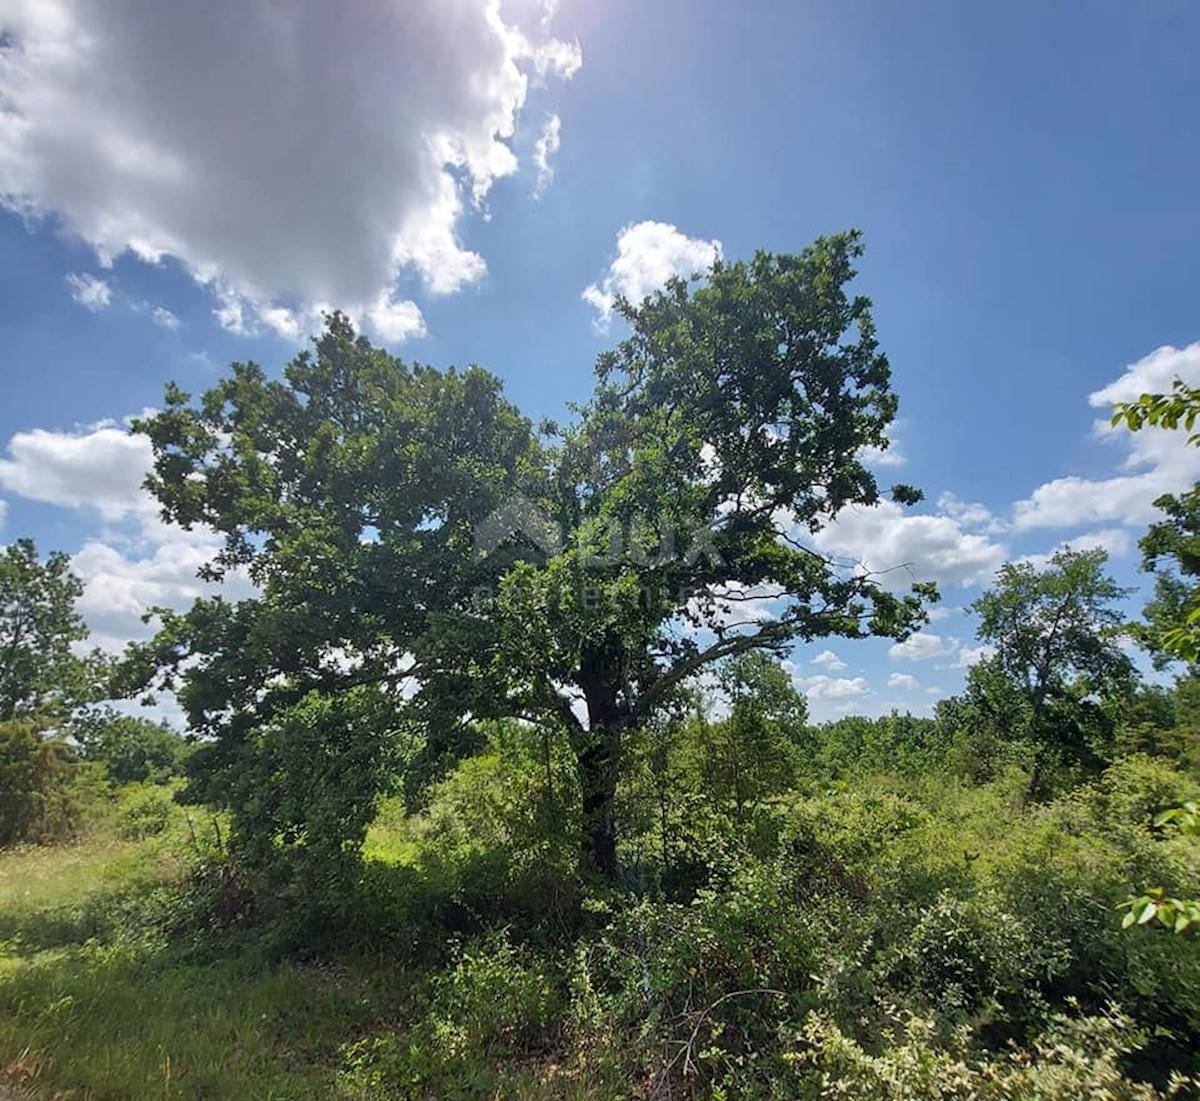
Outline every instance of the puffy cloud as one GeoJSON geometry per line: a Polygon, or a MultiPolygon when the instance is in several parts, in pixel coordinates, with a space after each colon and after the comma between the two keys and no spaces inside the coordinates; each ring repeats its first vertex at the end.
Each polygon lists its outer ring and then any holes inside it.
{"type": "Polygon", "coordinates": [[[1102,549],[1111,557],[1122,557],[1129,552],[1133,540],[1127,531],[1117,528],[1109,528],[1081,534],[1058,544],[1049,552],[1024,555],[1018,561],[1032,564],[1040,569],[1048,565],[1054,554],[1068,548],[1081,552],[1098,549],[1102,549]]]}
{"type": "Polygon", "coordinates": [[[1135,433],[1109,423],[1109,416],[1114,402],[1135,400],[1141,393],[1168,391],[1177,376],[1192,385],[1200,385],[1200,341],[1180,350],[1165,345],[1129,367],[1115,382],[1089,395],[1089,403],[1105,414],[1093,424],[1093,434],[1124,450],[1123,473],[1107,479],[1088,479],[1072,475],[1056,479],[1042,485],[1013,509],[1016,528],[1071,527],[1097,523],[1116,523],[1142,527],[1157,517],[1152,501],[1163,494],[1185,491],[1200,478],[1200,449],[1187,446],[1186,432],[1147,428],[1135,433]]]}
{"type": "Polygon", "coordinates": [[[8,506],[6,501],[0,498],[0,530],[2,530],[5,524],[7,516],[7,510],[8,506]]]}
{"type": "MultiPolygon", "coordinates": [[[[86,586],[78,607],[93,634],[92,642],[114,651],[133,639],[147,637],[149,631],[140,618],[153,605],[181,607],[212,588],[197,579],[198,568],[211,558],[218,541],[214,534],[200,529],[188,532],[160,520],[157,504],[141,486],[153,460],[148,438],[132,435],[109,422],[75,432],[58,432],[39,429],[14,435],[8,444],[8,459],[0,459],[0,487],[28,499],[98,514],[108,529],[88,539],[73,560],[73,567],[86,586]]],[[[238,576],[220,590],[235,598],[252,590],[244,578],[238,576]]]]}
{"type": "Polygon", "coordinates": [[[859,697],[868,694],[869,690],[866,679],[862,677],[848,678],[837,678],[822,674],[801,678],[800,683],[809,699],[820,701],[841,700],[859,697]]]}
{"type": "Polygon", "coordinates": [[[919,661],[947,655],[955,652],[956,645],[955,640],[948,640],[937,634],[918,631],[903,642],[895,643],[889,647],[888,654],[891,659],[919,661]]]}
{"type": "Polygon", "coordinates": [[[949,515],[911,514],[893,502],[884,501],[872,507],[847,507],[828,525],[812,538],[819,549],[832,556],[851,560],[870,573],[879,575],[880,583],[904,589],[913,581],[936,581],[942,584],[968,586],[987,581],[1007,558],[1007,548],[985,534],[967,531],[961,521],[949,515]]]}
{"type": "Polygon", "coordinates": [[[128,641],[149,637],[153,627],[143,624],[141,618],[151,606],[183,608],[204,592],[221,591],[231,598],[248,595],[252,590],[245,578],[235,577],[231,583],[219,588],[202,583],[197,576],[198,569],[211,558],[212,547],[184,539],[158,545],[146,557],[128,556],[112,544],[99,540],[89,540],[73,558],[72,568],[84,583],[84,592],[77,606],[93,634],[89,642],[111,651],[121,650],[128,641]]]}
{"type": "Polygon", "coordinates": [[[178,317],[167,308],[160,306],[153,309],[151,316],[154,323],[160,327],[169,330],[175,330],[179,328],[181,323],[178,317]]]}
{"type": "Polygon", "coordinates": [[[98,312],[108,307],[111,301],[111,288],[107,282],[93,275],[70,273],[66,278],[73,300],[92,312],[98,312]]]}
{"type": "Polygon", "coordinates": [[[203,5],[41,0],[4,5],[0,30],[0,203],[25,217],[53,216],[108,263],[126,253],[153,264],[170,255],[219,297],[218,317],[230,327],[290,329],[330,303],[399,333],[397,318],[374,307],[389,300],[398,277],[415,272],[431,293],[449,293],[480,278],[487,269],[482,258],[462,245],[458,230],[466,209],[481,209],[494,183],[518,169],[511,143],[532,81],[570,77],[582,64],[578,44],[554,40],[539,20],[525,30],[502,18],[497,0],[412,0],[347,9],[315,0],[217,0],[203,5]]]}
{"type": "Polygon", "coordinates": [[[607,331],[618,295],[637,303],[676,276],[686,278],[706,272],[721,255],[722,247],[719,240],[707,241],[686,236],[676,226],[663,222],[644,221],[626,226],[618,233],[616,255],[603,278],[585,288],[581,297],[598,311],[593,324],[598,331],[607,331]]]}
{"type": "Polygon", "coordinates": [[[400,343],[410,338],[424,336],[426,331],[424,320],[420,310],[411,300],[396,301],[389,296],[385,296],[375,303],[368,312],[367,317],[377,336],[386,343],[400,343]]]}
{"type": "Polygon", "coordinates": [[[869,446],[862,449],[859,454],[861,461],[866,465],[876,467],[898,467],[906,464],[907,458],[890,442],[888,447],[869,446]]]}
{"type": "Polygon", "coordinates": [[[992,657],[996,652],[994,647],[986,643],[975,647],[960,646],[957,655],[957,659],[953,666],[955,668],[968,669],[981,661],[992,657]]]}
{"type": "Polygon", "coordinates": [[[988,508],[981,503],[964,501],[952,492],[944,492],[937,498],[937,506],[940,512],[954,520],[965,529],[980,529],[989,534],[996,534],[1006,529],[1005,525],[994,516],[988,508]]]}
{"type": "Polygon", "coordinates": [[[551,163],[551,157],[558,153],[561,146],[561,121],[557,113],[549,116],[545,122],[541,133],[534,146],[533,158],[537,173],[533,194],[535,198],[541,198],[554,175],[554,169],[551,163]]]}
{"type": "Polygon", "coordinates": [[[150,441],[108,424],[75,433],[36,429],[15,434],[8,443],[8,458],[0,459],[0,488],[29,499],[74,508],[95,508],[106,521],[118,520],[148,508],[148,498],[140,487],[152,464],[150,441]]]}
{"type": "Polygon", "coordinates": [[[844,670],[847,666],[845,662],[840,659],[837,654],[830,650],[824,650],[811,660],[811,664],[822,666],[832,672],[844,670]]]}
{"type": "Polygon", "coordinates": [[[916,677],[910,674],[898,673],[891,673],[887,679],[887,686],[890,688],[898,688],[907,691],[914,691],[919,687],[919,683],[916,677]]]}

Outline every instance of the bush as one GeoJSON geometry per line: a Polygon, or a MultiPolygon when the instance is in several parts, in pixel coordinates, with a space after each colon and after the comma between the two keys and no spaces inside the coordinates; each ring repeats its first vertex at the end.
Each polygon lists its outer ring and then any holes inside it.
{"type": "Polygon", "coordinates": [[[689,905],[645,901],[615,914],[595,942],[580,949],[573,977],[572,1020],[576,1036],[624,1048],[638,1057],[640,1071],[665,1086],[684,1077],[699,1078],[712,1090],[735,1089],[748,1098],[755,1079],[769,1074],[778,1053],[777,1032],[779,1021],[799,1020],[812,994],[813,941],[794,881],[774,863],[750,863],[720,890],[705,888],[689,905]]]}
{"type": "Polygon", "coordinates": [[[915,996],[950,1021],[991,1011],[1001,1012],[1008,1021],[1041,1016],[1044,1008],[1038,987],[1067,968],[1066,951],[1061,943],[1036,941],[1024,920],[1004,908],[999,899],[989,891],[964,899],[946,892],[920,914],[908,937],[898,946],[886,982],[895,989],[915,996]]]}
{"type": "Polygon", "coordinates": [[[1057,1017],[1051,1030],[1037,1038],[1032,1051],[1015,1051],[994,1057],[972,1049],[972,1033],[963,1029],[945,1046],[938,1043],[933,1020],[910,1015],[900,1035],[888,1032],[878,1055],[869,1052],[824,1016],[816,1013],[808,1019],[789,1060],[798,1069],[811,1066],[820,1074],[818,1098],[826,1099],[849,1098],[855,1101],[1112,1101],[1150,1101],[1187,1095],[1183,1091],[1200,1083],[1177,1077],[1161,1091],[1152,1085],[1131,1081],[1124,1074],[1123,1063],[1146,1043],[1146,1037],[1125,1014],[1113,1008],[1102,1015],[1080,1018],[1057,1017]]]}
{"type": "Polygon", "coordinates": [[[106,711],[87,715],[73,725],[72,733],[80,748],[80,754],[84,760],[100,762],[106,765],[110,781],[116,785],[147,782],[161,784],[178,775],[190,748],[186,741],[165,724],[157,724],[140,717],[106,711]]]}
{"type": "Polygon", "coordinates": [[[173,807],[171,793],[159,787],[137,784],[122,791],[118,806],[117,829],[120,837],[131,840],[140,840],[162,834],[170,823],[173,807]]]}
{"type": "Polygon", "coordinates": [[[427,808],[407,823],[416,864],[431,879],[434,889],[453,901],[477,922],[501,922],[519,917],[527,923],[571,921],[579,900],[579,833],[576,784],[573,768],[556,767],[552,759],[549,782],[543,765],[519,752],[493,751],[463,760],[449,776],[431,789],[427,808]]]}
{"type": "Polygon", "coordinates": [[[23,843],[58,841],[73,834],[75,823],[75,808],[69,792],[69,782],[74,765],[74,754],[69,745],[48,731],[45,725],[33,718],[18,718],[0,724],[0,847],[23,843]]]}
{"type": "Polygon", "coordinates": [[[547,1050],[558,1041],[565,1008],[563,980],[551,959],[513,945],[503,931],[483,935],[461,945],[448,969],[434,975],[422,995],[423,1011],[404,1036],[389,1031],[370,1036],[343,1047],[341,1082],[351,1096],[374,1098],[471,1098],[496,1095],[511,1060],[525,1058],[547,1050]]]}

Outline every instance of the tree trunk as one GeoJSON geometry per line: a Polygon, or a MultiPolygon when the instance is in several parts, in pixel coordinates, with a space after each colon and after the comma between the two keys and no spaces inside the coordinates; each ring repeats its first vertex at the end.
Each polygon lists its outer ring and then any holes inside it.
{"type": "Polygon", "coordinates": [[[581,682],[588,710],[589,732],[578,754],[582,792],[584,868],[611,883],[617,880],[618,872],[615,812],[616,792],[619,772],[622,735],[628,717],[621,704],[619,687],[622,662],[619,648],[602,646],[588,647],[581,658],[581,682]]]}
{"type": "Polygon", "coordinates": [[[584,839],[584,867],[610,882],[616,882],[618,873],[615,806],[620,747],[620,729],[597,729],[593,726],[590,740],[578,756],[581,780],[584,839]]]}

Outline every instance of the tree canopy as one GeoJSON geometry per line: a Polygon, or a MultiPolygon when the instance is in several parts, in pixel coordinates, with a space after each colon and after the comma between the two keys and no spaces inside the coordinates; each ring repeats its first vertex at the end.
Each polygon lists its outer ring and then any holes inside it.
{"type": "Polygon", "coordinates": [[[1043,567],[1027,561],[1004,564],[995,583],[971,607],[980,618],[977,637],[994,648],[994,653],[973,667],[968,674],[966,699],[972,706],[973,718],[1009,736],[1028,739],[1035,748],[1034,787],[1048,756],[1060,756],[1072,761],[1100,761],[1114,730],[1113,717],[1103,710],[1106,702],[1130,697],[1137,679],[1135,666],[1119,644],[1123,617],[1117,604],[1129,593],[1104,572],[1108,554],[1101,549],[1079,552],[1068,547],[1055,553],[1043,567]]]}
{"type": "Polygon", "coordinates": [[[63,711],[89,694],[89,666],[73,652],[73,645],[86,639],[89,633],[74,605],[83,591],[79,579],[71,573],[69,556],[56,551],[42,561],[32,540],[23,539],[6,547],[0,555],[0,723],[21,716],[63,711]]]}
{"type": "MultiPolygon", "coordinates": [[[[534,428],[502,395],[498,380],[477,367],[444,371],[400,361],[355,334],[347,318],[334,314],[312,351],[299,354],[276,381],[255,364],[241,364],[197,401],[171,386],[163,411],[136,424],[153,442],[156,469],[148,484],[169,521],[210,526],[225,536],[207,576],[246,571],[260,595],[236,604],[205,598],[184,614],[163,613],[163,629],[141,659],[140,677],[176,687],[193,727],[214,739],[191,759],[196,796],[228,800],[255,749],[250,734],[315,693],[338,697],[357,688],[373,692],[365,769],[400,738],[418,747],[408,766],[430,770],[462,749],[478,719],[510,717],[551,728],[568,736],[580,766],[591,864],[610,878],[617,871],[613,803],[623,733],[671,705],[688,679],[723,658],[831,635],[902,637],[922,620],[930,585],[897,596],[860,569],[842,567],[814,549],[810,538],[846,506],[875,504],[881,494],[862,450],[885,445],[896,407],[887,360],[877,347],[868,299],[846,293],[862,245],[853,233],[819,240],[799,255],[770,255],[715,267],[699,287],[678,280],[640,304],[619,304],[630,335],[598,359],[596,392],[567,425],[534,428]]],[[[917,491],[895,486],[893,497],[911,503],[917,491]]]]}

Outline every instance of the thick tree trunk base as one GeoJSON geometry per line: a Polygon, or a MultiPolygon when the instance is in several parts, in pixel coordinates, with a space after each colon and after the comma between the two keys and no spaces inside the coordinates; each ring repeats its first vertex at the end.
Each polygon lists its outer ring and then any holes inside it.
{"type": "Polygon", "coordinates": [[[582,792],[583,830],[583,870],[612,884],[618,880],[617,840],[615,810],[620,741],[619,734],[614,731],[597,732],[593,739],[580,753],[578,759],[582,792]]]}

